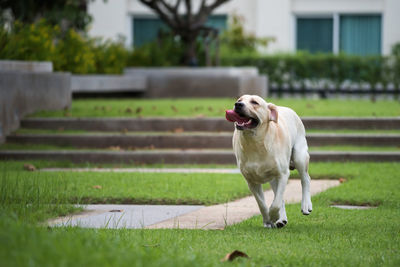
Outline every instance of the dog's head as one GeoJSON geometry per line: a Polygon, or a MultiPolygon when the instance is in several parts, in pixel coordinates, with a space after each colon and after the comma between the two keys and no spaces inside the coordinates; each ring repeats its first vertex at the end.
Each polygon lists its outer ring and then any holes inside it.
{"type": "Polygon", "coordinates": [[[255,129],[262,125],[267,125],[271,121],[277,122],[278,116],[277,107],[273,104],[268,103],[262,98],[258,96],[254,95],[243,95],[238,99],[234,105],[234,110],[226,110],[226,118],[228,121],[235,122],[236,129],[241,130],[248,130],[255,129]]]}

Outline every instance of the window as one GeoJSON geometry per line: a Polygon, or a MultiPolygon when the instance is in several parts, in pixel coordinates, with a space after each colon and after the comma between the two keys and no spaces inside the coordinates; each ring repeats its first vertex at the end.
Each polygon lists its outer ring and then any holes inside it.
{"type": "Polygon", "coordinates": [[[340,51],[350,54],[362,55],[366,55],[381,54],[381,15],[341,15],[340,18],[340,51]]]}
{"type": "Polygon", "coordinates": [[[367,14],[369,15],[338,15],[336,14],[329,18],[297,18],[296,33],[296,46],[297,50],[305,50],[312,53],[321,52],[343,52],[355,55],[366,55],[381,54],[381,15],[367,14]]]}
{"type": "MultiPolygon", "coordinates": [[[[156,39],[158,34],[160,30],[169,30],[165,23],[160,20],[162,19],[157,18],[142,17],[144,18],[138,18],[133,18],[133,38],[134,46],[140,46],[144,44],[152,41],[156,39]]],[[[221,31],[225,30],[227,26],[227,15],[214,15],[210,16],[206,24],[207,25],[218,29],[221,31]]]]}
{"type": "Polygon", "coordinates": [[[318,52],[333,52],[333,18],[299,18],[297,21],[297,38],[296,36],[297,44],[297,50],[305,50],[313,53],[318,52]]]}

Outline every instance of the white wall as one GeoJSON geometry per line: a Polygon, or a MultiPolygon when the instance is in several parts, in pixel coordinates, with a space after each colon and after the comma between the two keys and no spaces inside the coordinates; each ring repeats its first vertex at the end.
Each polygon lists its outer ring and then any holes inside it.
{"type": "Polygon", "coordinates": [[[384,12],[383,21],[383,53],[388,54],[390,53],[393,45],[400,42],[400,0],[385,0],[386,4],[384,12]]]}
{"type": "MultiPolygon", "coordinates": [[[[383,54],[390,53],[392,45],[400,41],[400,0],[232,0],[215,10],[214,14],[226,14],[230,15],[236,13],[244,18],[244,22],[245,30],[255,34],[259,37],[273,37],[276,41],[270,44],[267,51],[270,52],[288,52],[295,51],[295,19],[297,15],[319,15],[323,14],[330,15],[348,13],[377,13],[382,14],[382,46],[383,54]]],[[[127,37],[126,44],[131,45],[133,41],[132,38],[132,18],[136,16],[154,16],[153,12],[137,0],[109,0],[105,2],[102,0],[98,0],[89,3],[88,11],[94,18],[89,34],[92,36],[102,36],[106,38],[116,38],[118,34],[127,37]]],[[[196,11],[202,0],[193,0],[194,4],[193,10],[196,11]]]]}
{"type": "Polygon", "coordinates": [[[127,11],[126,0],[109,0],[105,2],[102,0],[96,0],[93,2],[89,2],[88,9],[88,13],[93,17],[93,21],[89,29],[89,35],[98,37],[99,36],[105,38],[116,39],[118,35],[122,35],[129,38],[129,31],[127,23],[127,11]]]}

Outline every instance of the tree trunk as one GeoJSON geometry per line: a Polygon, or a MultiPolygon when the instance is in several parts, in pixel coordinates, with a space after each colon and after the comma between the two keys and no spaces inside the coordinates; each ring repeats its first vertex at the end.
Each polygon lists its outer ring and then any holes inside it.
{"type": "Polygon", "coordinates": [[[192,67],[198,66],[198,60],[196,54],[196,38],[190,37],[189,38],[185,38],[181,40],[183,41],[185,48],[183,62],[185,65],[190,66],[194,66],[192,67]]]}

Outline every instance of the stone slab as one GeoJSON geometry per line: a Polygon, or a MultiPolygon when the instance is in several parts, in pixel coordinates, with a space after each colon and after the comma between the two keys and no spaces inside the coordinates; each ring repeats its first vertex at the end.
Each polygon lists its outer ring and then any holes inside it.
{"type": "MultiPolygon", "coordinates": [[[[65,160],[77,163],[123,163],[146,164],[236,164],[235,156],[231,150],[195,150],[166,150],[132,151],[88,151],[60,150],[56,151],[8,150],[0,150],[0,160],[32,160],[36,159],[61,161],[65,160]]],[[[400,162],[400,152],[357,152],[323,151],[310,151],[311,162],[400,162]]]]}
{"type": "Polygon", "coordinates": [[[181,215],[201,209],[203,206],[164,205],[163,205],[85,205],[85,210],[81,213],[63,217],[48,221],[48,225],[57,227],[64,226],[75,226],[87,228],[134,228],[136,229],[145,227],[168,219],[172,219],[181,215]]]}
{"type": "MultiPolygon", "coordinates": [[[[227,149],[232,147],[232,133],[227,132],[225,133],[216,133],[212,134],[206,133],[180,134],[153,134],[149,135],[139,134],[109,134],[105,133],[87,134],[23,134],[11,135],[7,137],[7,142],[23,144],[47,144],[63,146],[69,146],[85,148],[106,148],[116,146],[123,148],[173,148],[188,149],[223,148],[227,149]]],[[[307,134],[307,141],[309,146],[349,145],[358,146],[383,146],[400,147],[400,135],[389,134],[381,135],[364,134],[360,135],[354,134],[307,134]]]]}
{"type": "MultiPolygon", "coordinates": [[[[232,132],[234,129],[233,124],[227,121],[221,116],[221,118],[105,118],[30,118],[21,120],[21,126],[25,128],[42,129],[56,129],[63,128],[67,130],[109,131],[121,131],[125,130],[130,131],[173,131],[180,128],[184,131],[209,131],[213,132],[224,131],[228,131],[232,132]]],[[[301,117],[306,129],[364,129],[369,130],[373,129],[388,130],[400,130],[400,118],[396,117],[386,118],[346,118],[324,117],[301,117]]]]}
{"type": "Polygon", "coordinates": [[[362,210],[376,208],[378,207],[367,206],[363,206],[347,205],[331,205],[331,207],[342,209],[349,210],[362,210]]]}
{"type": "Polygon", "coordinates": [[[6,135],[15,130],[20,126],[20,119],[36,111],[43,110],[59,110],[69,107],[71,103],[70,80],[70,73],[34,72],[6,71],[0,71],[0,144],[6,135]]]}
{"type": "MultiPolygon", "coordinates": [[[[223,229],[227,226],[238,223],[253,216],[260,214],[257,204],[253,196],[249,196],[232,202],[202,208],[193,212],[192,212],[148,226],[148,229],[172,228],[187,229],[223,229]]],[[[284,199],[287,204],[301,202],[301,184],[300,180],[291,180],[290,179],[285,191],[284,199]]],[[[338,180],[311,180],[311,195],[314,195],[340,184],[338,180]]],[[[273,197],[273,192],[269,190],[265,192],[266,202],[268,206],[272,203],[273,197]]]]}
{"type": "Polygon", "coordinates": [[[72,93],[93,93],[116,92],[145,92],[147,85],[147,78],[142,76],[134,75],[127,76],[123,75],[71,75],[71,89],[72,93]]]}
{"type": "Polygon", "coordinates": [[[33,61],[11,60],[0,60],[0,71],[12,71],[33,72],[53,72],[53,66],[52,62],[40,61],[33,61]]]}

